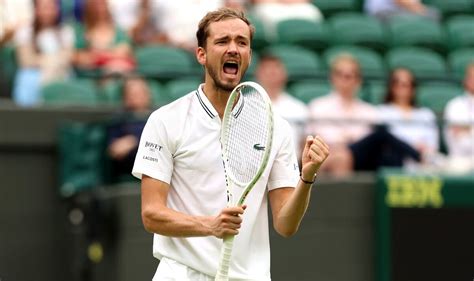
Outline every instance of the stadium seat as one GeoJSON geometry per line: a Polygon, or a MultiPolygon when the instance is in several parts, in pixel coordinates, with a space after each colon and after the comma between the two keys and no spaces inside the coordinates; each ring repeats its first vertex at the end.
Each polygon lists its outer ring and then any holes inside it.
{"type": "Polygon", "coordinates": [[[53,82],[44,86],[41,90],[44,105],[74,106],[95,106],[100,104],[100,99],[99,94],[93,81],[86,79],[76,79],[78,80],[73,80],[53,82]]]}
{"type": "Polygon", "coordinates": [[[398,67],[404,67],[410,69],[418,79],[426,80],[427,79],[444,79],[448,78],[448,74],[446,64],[442,56],[430,50],[417,47],[399,47],[401,48],[390,49],[386,55],[386,62],[389,69],[392,70],[398,67]]]}
{"type": "Polygon", "coordinates": [[[355,57],[358,61],[361,66],[363,78],[385,78],[386,74],[386,70],[385,63],[382,57],[376,52],[370,49],[364,47],[356,46],[336,46],[330,48],[323,53],[323,59],[328,67],[329,68],[332,60],[339,54],[344,53],[348,53],[355,57]]]}
{"type": "Polygon", "coordinates": [[[327,94],[331,91],[331,87],[330,83],[326,80],[304,80],[302,81],[296,82],[291,85],[288,90],[288,93],[302,101],[307,104],[313,99],[327,94]]]}
{"type": "Polygon", "coordinates": [[[432,109],[438,116],[442,116],[444,108],[448,101],[457,96],[462,94],[463,90],[459,85],[445,82],[430,82],[421,84],[418,88],[416,99],[418,105],[432,109]]]}
{"type": "Polygon", "coordinates": [[[178,78],[180,79],[175,79],[170,81],[165,85],[164,90],[169,100],[169,102],[173,101],[187,94],[192,91],[197,90],[198,86],[203,82],[198,79],[192,78],[178,78]]]}
{"type": "Polygon", "coordinates": [[[303,79],[314,78],[325,74],[323,65],[321,62],[319,57],[316,53],[297,45],[273,45],[267,48],[263,51],[270,53],[280,58],[284,64],[287,70],[288,74],[288,78],[290,82],[303,79]]]}
{"type": "Polygon", "coordinates": [[[392,48],[394,47],[407,46],[416,46],[428,48],[442,54],[444,54],[446,50],[444,30],[440,24],[431,20],[425,18],[414,16],[398,16],[390,19],[388,26],[390,33],[390,40],[392,48]]]}
{"type": "Polygon", "coordinates": [[[446,28],[448,36],[448,44],[450,49],[453,50],[458,48],[469,47],[474,47],[474,15],[458,15],[460,16],[455,16],[446,21],[446,28]]]}
{"type": "Polygon", "coordinates": [[[370,80],[364,85],[365,89],[365,95],[361,97],[365,101],[375,105],[378,105],[383,103],[386,95],[386,87],[387,82],[383,80],[370,80]]]}
{"type": "Polygon", "coordinates": [[[424,0],[423,2],[431,6],[435,7],[441,12],[443,19],[447,19],[454,15],[462,14],[466,14],[474,12],[474,2],[471,0],[424,0]]]}
{"type": "Polygon", "coordinates": [[[72,123],[65,123],[60,126],[58,134],[58,147],[60,175],[60,192],[62,196],[67,197],[72,196],[81,191],[91,189],[101,184],[103,180],[105,154],[105,143],[106,139],[104,127],[100,124],[89,124],[78,122],[72,123]]]}
{"type": "Polygon", "coordinates": [[[17,68],[15,53],[15,48],[7,46],[2,46],[0,49],[0,84],[1,88],[0,93],[0,97],[10,97],[14,79],[17,68]]]}
{"type": "Polygon", "coordinates": [[[277,43],[282,44],[290,44],[299,45],[306,48],[318,51],[323,50],[329,46],[327,29],[325,24],[303,19],[290,19],[279,22],[276,27],[277,39],[277,43]]]}
{"type": "Polygon", "coordinates": [[[157,79],[171,79],[180,76],[189,76],[193,74],[193,62],[190,55],[183,49],[162,45],[152,45],[139,48],[136,49],[135,54],[137,65],[137,71],[141,74],[147,77],[157,79]]]}
{"type": "Polygon", "coordinates": [[[461,49],[450,52],[447,59],[450,69],[455,78],[459,80],[463,79],[466,66],[470,63],[474,63],[474,48],[463,48],[465,49],[461,49]]]}
{"type": "Polygon", "coordinates": [[[368,47],[375,50],[380,53],[386,52],[388,38],[387,37],[387,32],[384,27],[377,19],[360,13],[341,13],[334,16],[329,20],[331,39],[331,43],[337,45],[350,45],[350,44],[368,47]]]}
{"type": "Polygon", "coordinates": [[[329,18],[335,14],[342,12],[350,12],[361,11],[361,0],[312,0],[312,3],[317,7],[318,7],[325,18],[329,18]]]}
{"type": "Polygon", "coordinates": [[[122,98],[123,80],[121,79],[113,79],[115,80],[108,81],[104,85],[100,86],[99,90],[100,94],[99,95],[104,102],[110,105],[116,106],[120,106],[122,103],[122,98]]]}
{"type": "Polygon", "coordinates": [[[169,98],[165,88],[163,84],[156,80],[150,79],[147,80],[150,90],[150,94],[151,92],[153,106],[159,107],[164,105],[168,103],[169,102],[169,98]]]}
{"type": "Polygon", "coordinates": [[[268,46],[270,43],[264,27],[263,23],[259,18],[250,16],[250,20],[252,24],[255,28],[255,32],[253,36],[252,43],[252,49],[259,50],[260,50],[268,46]]]}

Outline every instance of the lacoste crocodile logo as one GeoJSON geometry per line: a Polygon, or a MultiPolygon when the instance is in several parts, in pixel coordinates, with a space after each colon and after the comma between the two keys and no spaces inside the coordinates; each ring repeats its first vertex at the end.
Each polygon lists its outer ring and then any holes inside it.
{"type": "Polygon", "coordinates": [[[254,144],[253,148],[256,150],[262,151],[265,150],[265,146],[261,146],[263,145],[256,143],[258,144],[254,144]]]}

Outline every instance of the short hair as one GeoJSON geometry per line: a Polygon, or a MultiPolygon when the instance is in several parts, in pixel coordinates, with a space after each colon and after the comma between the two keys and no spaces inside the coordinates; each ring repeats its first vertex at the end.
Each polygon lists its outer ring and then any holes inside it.
{"type": "Polygon", "coordinates": [[[338,55],[330,61],[330,66],[331,72],[334,72],[337,66],[340,62],[346,61],[352,63],[356,68],[356,75],[359,77],[361,77],[361,70],[360,65],[357,59],[349,53],[342,53],[338,55]]]}
{"type": "Polygon", "coordinates": [[[209,12],[203,17],[199,23],[198,28],[196,34],[198,45],[198,47],[205,47],[206,43],[206,40],[209,35],[209,26],[211,23],[229,19],[239,19],[245,22],[249,26],[250,32],[250,40],[252,40],[255,30],[254,26],[252,25],[250,21],[245,15],[242,11],[228,8],[221,8],[215,11],[209,12]]]}

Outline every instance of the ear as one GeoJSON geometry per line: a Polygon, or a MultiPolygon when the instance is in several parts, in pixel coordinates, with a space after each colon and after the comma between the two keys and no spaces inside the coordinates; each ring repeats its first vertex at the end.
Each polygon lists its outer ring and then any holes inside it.
{"type": "Polygon", "coordinates": [[[202,47],[198,47],[195,52],[198,63],[204,66],[206,63],[207,58],[205,49],[202,47]]]}

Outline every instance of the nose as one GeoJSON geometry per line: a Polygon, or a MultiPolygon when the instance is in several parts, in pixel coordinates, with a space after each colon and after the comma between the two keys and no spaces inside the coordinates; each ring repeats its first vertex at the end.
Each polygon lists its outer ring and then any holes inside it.
{"type": "Polygon", "coordinates": [[[237,54],[238,50],[237,45],[237,43],[233,41],[231,41],[228,46],[228,48],[227,53],[232,54],[237,54]]]}

